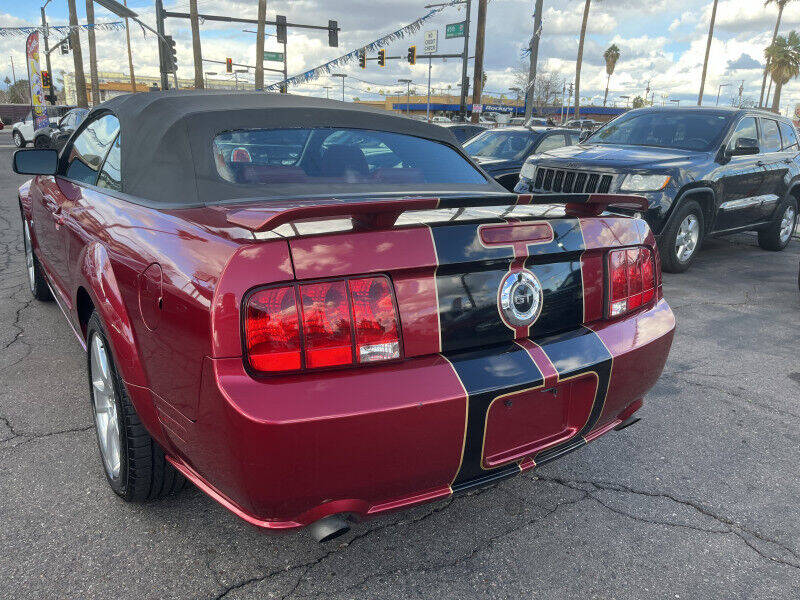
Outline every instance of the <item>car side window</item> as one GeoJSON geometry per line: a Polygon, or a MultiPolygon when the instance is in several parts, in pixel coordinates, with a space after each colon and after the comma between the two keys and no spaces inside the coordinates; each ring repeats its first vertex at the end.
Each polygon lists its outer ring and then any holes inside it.
{"type": "Polygon", "coordinates": [[[89,123],[74,140],[68,151],[64,176],[72,181],[94,185],[96,184],[100,168],[119,130],[119,123],[116,117],[109,113],[89,123]]]}
{"type": "Polygon", "coordinates": [[[781,150],[782,143],[777,122],[771,119],[767,119],[761,118],[762,130],[762,152],[777,152],[781,150]]]}
{"type": "Polygon", "coordinates": [[[122,191],[121,173],[120,164],[121,156],[120,152],[121,140],[121,134],[118,134],[106,157],[97,180],[97,186],[106,188],[118,191],[122,191]]]}
{"type": "Polygon", "coordinates": [[[794,126],[788,123],[781,122],[779,123],[782,140],[782,151],[798,151],[798,143],[796,131],[794,126]]]}
{"type": "Polygon", "coordinates": [[[547,151],[566,146],[567,144],[566,136],[563,134],[555,134],[547,137],[540,143],[536,150],[537,153],[543,153],[547,151]]]}
{"type": "Polygon", "coordinates": [[[729,146],[730,149],[735,149],[739,139],[744,138],[749,138],[758,141],[758,135],[756,123],[756,119],[753,117],[745,117],[739,121],[730,139],[729,146]]]}

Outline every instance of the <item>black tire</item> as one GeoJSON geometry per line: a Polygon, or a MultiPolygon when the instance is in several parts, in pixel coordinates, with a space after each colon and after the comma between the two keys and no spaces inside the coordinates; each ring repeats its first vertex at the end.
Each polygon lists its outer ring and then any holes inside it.
{"type": "Polygon", "coordinates": [[[792,233],[796,229],[798,214],[797,202],[792,198],[787,198],[782,201],[776,212],[777,216],[776,220],[766,227],[758,231],[758,240],[759,246],[763,249],[771,251],[780,251],[786,248],[791,240],[792,233]],[[793,210],[794,216],[790,234],[783,240],[781,231],[783,219],[789,209],[793,210]]]}
{"type": "Polygon", "coordinates": [[[87,370],[93,419],[95,414],[94,404],[95,402],[91,363],[92,344],[95,336],[99,336],[108,351],[108,362],[115,392],[116,409],[115,413],[120,440],[120,463],[118,476],[112,476],[105,465],[97,423],[95,418],[95,429],[104,473],[110,486],[117,495],[129,502],[147,502],[177,493],[185,486],[185,478],[167,462],[163,450],[153,439],[142,424],[129,398],[124,384],[117,371],[111,348],[108,343],[102,323],[97,313],[93,312],[88,322],[87,331],[87,370]]]}
{"type": "Polygon", "coordinates": [[[704,228],[704,222],[703,211],[696,201],[690,200],[683,203],[672,216],[659,242],[659,247],[662,263],[662,270],[671,273],[678,273],[686,271],[691,265],[700,249],[702,243],[704,228]],[[678,257],[677,239],[681,226],[690,215],[693,215],[697,222],[699,229],[697,241],[690,255],[684,258],[678,257]]]}
{"type": "Polygon", "coordinates": [[[20,132],[15,130],[12,136],[15,146],[19,148],[23,148],[26,146],[26,142],[20,132]]]}
{"type": "Polygon", "coordinates": [[[23,229],[23,242],[25,262],[26,276],[32,296],[38,301],[47,302],[53,299],[42,268],[33,251],[30,233],[30,226],[22,215],[23,229]]]}
{"type": "Polygon", "coordinates": [[[35,138],[34,143],[34,148],[38,148],[45,149],[50,147],[49,140],[45,136],[41,135],[35,138]]]}

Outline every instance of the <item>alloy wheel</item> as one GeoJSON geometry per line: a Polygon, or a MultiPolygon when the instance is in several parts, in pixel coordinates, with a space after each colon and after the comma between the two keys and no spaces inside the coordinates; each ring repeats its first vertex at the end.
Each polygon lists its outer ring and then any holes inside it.
{"type": "Polygon", "coordinates": [[[118,405],[111,367],[111,362],[105,342],[100,335],[94,332],[90,345],[90,378],[92,389],[92,397],[97,435],[104,466],[110,478],[115,479],[119,477],[121,461],[121,443],[119,417],[117,411],[118,405]]]}
{"type": "Polygon", "coordinates": [[[681,222],[676,236],[675,249],[677,258],[682,262],[686,262],[691,258],[695,251],[699,240],[700,230],[699,221],[696,215],[690,214],[681,222]]]}
{"type": "Polygon", "coordinates": [[[20,133],[18,132],[14,132],[13,136],[13,140],[16,147],[22,147],[22,137],[20,133]]]}
{"type": "Polygon", "coordinates": [[[781,244],[787,243],[792,234],[795,227],[796,217],[796,212],[793,206],[786,207],[786,209],[781,220],[779,233],[779,237],[781,244]]]}
{"type": "Polygon", "coordinates": [[[23,221],[23,229],[24,247],[26,268],[28,276],[29,286],[32,293],[34,293],[36,284],[35,277],[35,267],[29,226],[27,221],[23,221]]]}

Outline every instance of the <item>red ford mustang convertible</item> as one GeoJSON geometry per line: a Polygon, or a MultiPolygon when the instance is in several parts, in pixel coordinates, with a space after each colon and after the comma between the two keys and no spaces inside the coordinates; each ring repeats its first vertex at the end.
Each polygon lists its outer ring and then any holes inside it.
{"type": "Polygon", "coordinates": [[[348,522],[431,501],[530,469],[638,420],[633,415],[661,373],[672,342],[675,318],[662,295],[659,257],[654,238],[643,220],[613,215],[613,205],[643,208],[642,198],[601,195],[520,196],[509,194],[467,158],[448,130],[378,111],[331,101],[282,95],[166,92],[120,96],[94,109],[59,154],[52,150],[19,150],[14,156],[14,170],[36,176],[18,190],[30,287],[37,300],[56,299],[87,353],[89,388],[102,462],[111,488],[126,501],[144,501],[177,491],[187,479],[246,521],[272,531],[310,526],[319,540],[347,531],[348,522]]]}

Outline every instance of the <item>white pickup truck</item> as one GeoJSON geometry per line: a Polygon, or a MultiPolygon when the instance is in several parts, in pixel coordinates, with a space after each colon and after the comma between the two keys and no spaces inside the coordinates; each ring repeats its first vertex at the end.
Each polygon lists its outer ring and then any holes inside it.
{"type": "MultiPolygon", "coordinates": [[[[35,129],[33,119],[32,111],[30,109],[24,119],[17,122],[12,125],[12,136],[15,146],[22,148],[28,144],[33,142],[35,129]]],[[[60,118],[72,107],[59,105],[55,106],[47,106],[46,109],[49,120],[52,125],[57,124],[60,118]]]]}

